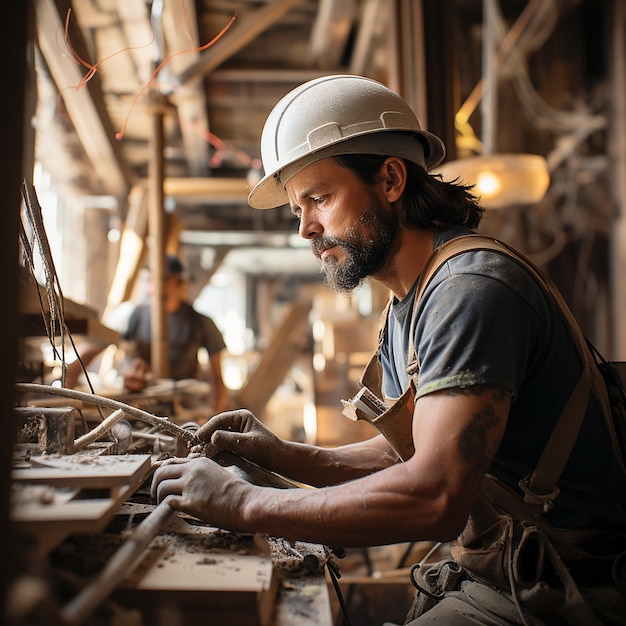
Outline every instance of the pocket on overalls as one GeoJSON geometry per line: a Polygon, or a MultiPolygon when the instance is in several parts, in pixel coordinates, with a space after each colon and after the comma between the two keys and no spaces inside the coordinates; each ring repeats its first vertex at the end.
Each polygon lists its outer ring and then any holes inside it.
{"type": "Polygon", "coordinates": [[[376,418],[372,419],[371,423],[385,438],[401,459],[405,461],[412,457],[415,452],[412,435],[412,429],[414,406],[414,399],[415,395],[412,386],[409,386],[405,392],[398,398],[392,401],[392,405],[388,399],[386,404],[390,404],[389,408],[376,418]]]}
{"type": "Polygon", "coordinates": [[[381,383],[381,370],[378,353],[374,353],[368,362],[360,381],[370,392],[387,405],[387,409],[375,417],[368,417],[354,407],[351,401],[341,400],[344,407],[343,414],[352,419],[365,419],[381,433],[402,461],[408,460],[414,453],[414,447],[412,435],[412,428],[415,399],[415,389],[412,381],[400,397],[391,399],[382,396],[381,383]]]}
{"type": "Polygon", "coordinates": [[[465,527],[457,539],[452,542],[450,549],[452,558],[467,571],[470,576],[487,583],[502,588],[507,588],[509,579],[508,573],[512,549],[514,522],[511,516],[494,508],[481,492],[479,493],[465,527]]]}

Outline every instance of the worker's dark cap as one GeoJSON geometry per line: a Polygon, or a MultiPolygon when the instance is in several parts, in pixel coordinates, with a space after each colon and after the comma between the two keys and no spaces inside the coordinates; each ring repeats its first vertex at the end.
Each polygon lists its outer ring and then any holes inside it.
{"type": "Polygon", "coordinates": [[[166,255],[166,270],[168,274],[173,275],[181,275],[185,272],[184,267],[180,260],[176,256],[172,255],[166,255]]]}

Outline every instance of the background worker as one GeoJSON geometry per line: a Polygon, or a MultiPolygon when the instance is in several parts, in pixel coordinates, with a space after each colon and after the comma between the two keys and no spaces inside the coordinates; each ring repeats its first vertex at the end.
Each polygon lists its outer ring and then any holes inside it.
{"type": "MultiPolygon", "coordinates": [[[[205,348],[209,357],[210,381],[215,413],[219,413],[226,409],[228,401],[227,389],[222,378],[222,356],[226,346],[222,335],[212,319],[196,311],[186,299],[186,284],[183,265],[176,256],[166,255],[166,273],[164,285],[164,303],[168,340],[169,376],[175,380],[204,378],[198,358],[198,351],[205,348]]],[[[140,304],[131,312],[123,339],[128,343],[127,352],[131,363],[124,368],[124,386],[131,391],[139,391],[152,381],[153,376],[150,365],[151,357],[151,304],[149,299],[140,304]]]]}
{"type": "MultiPolygon", "coordinates": [[[[169,377],[175,380],[189,379],[206,380],[210,383],[211,414],[225,411],[229,403],[228,390],[222,377],[222,360],[226,347],[223,336],[212,319],[196,311],[187,300],[184,266],[176,256],[166,254],[164,292],[164,303],[168,340],[169,377]],[[200,362],[198,356],[201,348],[208,352],[208,366],[200,362]]],[[[118,312],[115,327],[120,329],[124,342],[122,362],[111,366],[117,376],[122,378],[124,388],[132,392],[138,392],[154,382],[154,374],[151,368],[151,305],[148,286],[148,293],[144,301],[135,306],[125,307],[123,313],[118,312]]],[[[77,360],[69,364],[66,371],[66,386],[75,387],[82,372],[82,366],[88,367],[107,347],[101,343],[88,343],[80,347],[81,363],[77,360]]],[[[201,403],[206,410],[206,398],[202,398],[201,403]]]]}
{"type": "Polygon", "coordinates": [[[483,212],[468,187],[426,173],[444,158],[444,146],[438,138],[422,130],[409,105],[382,84],[359,76],[328,76],[305,83],[285,96],[270,113],[261,138],[265,176],[248,196],[252,207],[264,209],[289,204],[331,288],[350,292],[371,276],[393,292],[378,353],[371,366],[383,371],[381,394],[390,406],[386,416],[399,423],[406,407],[410,422],[404,438],[388,435],[330,449],[279,439],[246,409],[213,416],[197,433],[201,439],[318,489],[272,489],[249,484],[208,458],[170,459],[154,471],[153,497],[219,527],[347,547],[369,546],[420,540],[452,541],[458,565],[438,564],[419,580],[430,596],[420,593],[410,618],[417,624],[624,624],[624,574],[626,539],[626,483],[595,397],[589,399],[581,431],[558,482],[559,490],[540,499],[542,506],[524,502],[520,485],[534,470],[547,441],[581,375],[582,367],[571,333],[554,302],[523,267],[508,256],[492,250],[464,252],[439,268],[416,306],[414,300],[418,279],[433,251],[478,227],[483,212]],[[407,448],[412,445],[402,463],[395,450],[407,448]]]}

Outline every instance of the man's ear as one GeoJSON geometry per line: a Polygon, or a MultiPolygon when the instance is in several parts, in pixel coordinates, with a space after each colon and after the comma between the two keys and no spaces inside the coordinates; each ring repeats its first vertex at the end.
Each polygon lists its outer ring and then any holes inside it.
{"type": "Polygon", "coordinates": [[[403,194],[406,186],[408,174],[405,162],[399,157],[388,157],[383,163],[380,170],[381,174],[382,186],[383,191],[386,197],[389,202],[396,202],[403,194]]]}

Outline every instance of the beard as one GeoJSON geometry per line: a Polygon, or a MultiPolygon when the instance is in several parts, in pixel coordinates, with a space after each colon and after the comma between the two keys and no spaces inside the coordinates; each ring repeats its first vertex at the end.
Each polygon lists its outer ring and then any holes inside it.
{"type": "Polygon", "coordinates": [[[318,258],[321,250],[334,246],[341,248],[346,259],[341,263],[333,254],[321,261],[320,271],[325,274],[325,283],[337,292],[351,292],[362,284],[367,277],[373,275],[382,269],[392,253],[392,246],[398,230],[398,224],[394,213],[386,210],[373,197],[369,205],[359,218],[357,223],[346,231],[344,238],[330,237],[322,237],[312,242],[312,250],[318,258]]]}

